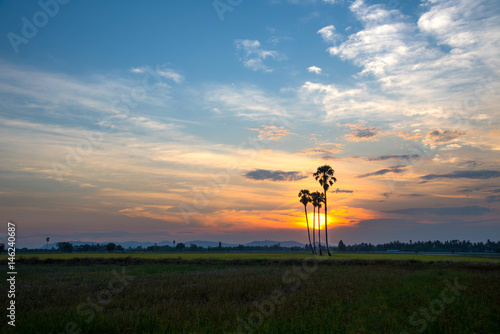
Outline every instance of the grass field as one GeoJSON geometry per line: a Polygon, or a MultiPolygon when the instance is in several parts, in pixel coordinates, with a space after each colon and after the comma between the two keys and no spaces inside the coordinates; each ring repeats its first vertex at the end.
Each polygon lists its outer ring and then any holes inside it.
{"type": "Polygon", "coordinates": [[[336,254],[331,258],[324,257],[313,260],[306,254],[262,253],[204,254],[57,254],[29,256],[18,255],[16,290],[17,319],[15,331],[2,321],[2,333],[293,333],[405,333],[500,333],[500,266],[498,258],[408,254],[336,254]]]}
{"type": "MultiPolygon", "coordinates": [[[[269,260],[302,259],[310,258],[312,254],[304,253],[279,253],[274,253],[108,253],[104,254],[88,253],[58,253],[17,255],[17,259],[23,259],[38,258],[42,260],[47,259],[95,258],[124,258],[128,257],[146,259],[173,259],[196,260],[246,260],[250,259],[255,260],[269,260]]],[[[500,263],[500,255],[480,255],[428,254],[408,254],[386,253],[375,253],[371,254],[359,253],[335,253],[331,257],[325,256],[315,258],[322,261],[349,260],[364,260],[371,261],[376,260],[399,261],[417,261],[430,262],[441,261],[464,262],[493,262],[500,263]]],[[[6,259],[7,255],[1,255],[0,259],[6,259]]]]}

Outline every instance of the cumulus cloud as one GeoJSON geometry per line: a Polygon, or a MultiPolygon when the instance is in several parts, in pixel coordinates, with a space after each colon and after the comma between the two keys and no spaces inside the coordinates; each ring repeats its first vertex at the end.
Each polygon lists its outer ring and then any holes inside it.
{"type": "Polygon", "coordinates": [[[272,72],[273,70],[264,64],[264,60],[269,58],[271,59],[280,60],[286,57],[279,52],[271,50],[265,50],[261,48],[261,43],[257,40],[250,40],[247,39],[243,40],[236,40],[235,43],[237,51],[240,53],[240,61],[243,61],[244,66],[254,71],[272,72]]]}
{"type": "Polygon", "coordinates": [[[288,130],[282,127],[270,126],[264,125],[260,128],[252,128],[249,130],[257,131],[259,132],[258,139],[259,140],[263,140],[278,141],[284,137],[292,133],[288,130]]]}
{"type": "Polygon", "coordinates": [[[390,173],[392,173],[399,174],[404,172],[406,166],[392,166],[392,167],[381,169],[377,171],[361,175],[357,176],[359,178],[364,178],[372,176],[376,176],[383,175],[390,173]]]}
{"type": "Polygon", "coordinates": [[[311,67],[307,68],[308,72],[314,73],[317,74],[321,74],[322,70],[320,67],[314,66],[309,66],[311,67]]]}
{"type": "Polygon", "coordinates": [[[319,33],[323,39],[324,40],[328,42],[333,42],[333,43],[342,38],[342,36],[336,33],[336,29],[334,25],[329,25],[317,31],[318,35],[319,33]]]}
{"type": "Polygon", "coordinates": [[[257,170],[247,172],[244,176],[249,179],[253,180],[262,181],[272,181],[276,182],[283,181],[296,181],[309,177],[305,175],[298,171],[284,172],[286,171],[276,170],[278,171],[259,169],[255,169],[257,170]]]}
{"type": "Polygon", "coordinates": [[[484,170],[472,171],[455,171],[451,173],[447,174],[429,174],[421,177],[422,179],[429,180],[440,178],[448,178],[453,179],[457,178],[480,179],[488,179],[493,178],[500,177],[500,172],[492,170],[484,170]]]}

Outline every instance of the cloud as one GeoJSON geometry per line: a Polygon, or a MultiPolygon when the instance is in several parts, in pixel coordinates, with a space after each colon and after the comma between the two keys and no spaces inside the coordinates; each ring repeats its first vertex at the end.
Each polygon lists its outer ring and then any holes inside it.
{"type": "Polygon", "coordinates": [[[421,156],[416,154],[415,154],[413,155],[389,155],[373,157],[369,157],[365,158],[366,160],[371,161],[377,161],[396,160],[408,160],[417,159],[421,156]]]}
{"type": "Polygon", "coordinates": [[[292,133],[288,130],[282,127],[270,126],[264,125],[260,128],[252,128],[249,130],[257,131],[259,132],[258,139],[259,140],[263,140],[278,141],[282,139],[284,137],[292,133]]]}
{"type": "Polygon", "coordinates": [[[336,29],[334,25],[328,25],[330,26],[326,26],[316,32],[321,35],[321,36],[324,41],[333,43],[342,38],[342,36],[336,33],[336,29]]]}
{"type": "Polygon", "coordinates": [[[402,173],[406,170],[403,169],[407,166],[395,166],[387,168],[386,168],[373,172],[357,176],[359,178],[364,178],[372,176],[375,176],[384,175],[388,173],[395,173],[397,174],[402,173]]]}
{"type": "Polygon", "coordinates": [[[287,58],[278,51],[266,50],[262,49],[259,40],[250,40],[246,39],[244,40],[236,40],[235,42],[236,48],[241,54],[240,62],[241,60],[243,62],[244,66],[254,71],[272,72],[273,70],[264,64],[263,61],[268,58],[279,60],[287,58]]]}
{"type": "Polygon", "coordinates": [[[400,132],[396,135],[406,140],[410,140],[417,139],[421,138],[422,136],[420,133],[416,133],[412,134],[400,132]]]}
{"type": "Polygon", "coordinates": [[[295,171],[287,172],[279,170],[276,171],[260,169],[256,169],[256,170],[248,172],[244,176],[249,179],[260,181],[264,181],[266,180],[278,182],[281,181],[296,181],[307,178],[308,176],[303,174],[299,171],[295,171]]]}
{"type": "Polygon", "coordinates": [[[238,116],[254,120],[265,121],[272,121],[286,125],[289,121],[290,116],[284,105],[285,101],[278,97],[271,95],[267,92],[254,86],[244,85],[216,85],[209,88],[205,93],[205,99],[211,108],[216,108],[222,112],[229,111],[233,112],[238,116]]]}
{"type": "Polygon", "coordinates": [[[148,67],[143,67],[133,68],[130,70],[132,73],[143,74],[148,73],[172,80],[177,83],[181,83],[184,79],[184,77],[180,74],[174,70],[166,67],[164,66],[157,66],[156,70],[154,70],[148,67]]]}
{"type": "Polygon", "coordinates": [[[479,179],[488,179],[493,178],[500,177],[500,172],[492,170],[480,170],[476,171],[455,171],[449,174],[430,174],[420,177],[426,180],[430,180],[438,178],[447,178],[454,179],[458,178],[479,179]]]}
{"type": "Polygon", "coordinates": [[[342,190],[338,188],[335,190],[331,192],[334,193],[352,193],[355,191],[353,190],[342,190]]]}
{"type": "Polygon", "coordinates": [[[317,74],[321,74],[322,70],[320,67],[314,66],[309,66],[311,67],[307,68],[308,72],[314,73],[317,74]]]}
{"type": "Polygon", "coordinates": [[[320,155],[324,157],[332,157],[332,154],[337,154],[342,152],[342,150],[337,148],[309,148],[302,151],[301,154],[310,155],[320,155]]]}
{"type": "Polygon", "coordinates": [[[410,197],[422,197],[426,195],[414,193],[412,194],[402,194],[399,196],[410,197]]]}
{"type": "Polygon", "coordinates": [[[476,216],[491,212],[492,210],[488,208],[484,207],[476,206],[466,206],[462,207],[458,207],[454,208],[450,207],[438,208],[414,208],[398,210],[386,211],[382,212],[389,213],[402,214],[415,216],[419,216],[425,214],[429,214],[441,216],[448,216],[452,215],[457,216],[476,216]]]}
{"type": "Polygon", "coordinates": [[[500,195],[488,195],[486,198],[487,202],[489,203],[496,202],[500,202],[500,195]]]}
{"type": "Polygon", "coordinates": [[[467,134],[465,132],[461,132],[453,129],[454,130],[434,130],[428,133],[423,143],[433,145],[437,145],[442,144],[449,143],[454,141],[460,137],[464,136],[467,134]]]}
{"type": "Polygon", "coordinates": [[[379,140],[376,138],[380,133],[379,128],[371,126],[366,126],[363,124],[347,124],[343,126],[350,127],[353,132],[345,135],[345,138],[349,141],[357,142],[362,141],[375,141],[379,140]]]}

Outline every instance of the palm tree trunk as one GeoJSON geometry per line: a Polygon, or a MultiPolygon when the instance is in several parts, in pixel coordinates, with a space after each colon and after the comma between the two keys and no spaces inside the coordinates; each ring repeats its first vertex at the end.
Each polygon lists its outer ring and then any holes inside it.
{"type": "Polygon", "coordinates": [[[327,251],[329,256],[331,256],[331,254],[329,248],[328,242],[328,238],[327,217],[327,206],[326,189],[325,192],[325,226],[325,239],[327,251]]]}
{"type": "Polygon", "coordinates": [[[316,232],[315,221],[315,217],[316,213],[315,208],[314,206],[313,217],[313,246],[314,254],[316,254],[316,245],[315,236],[316,232]]]}
{"type": "Polygon", "coordinates": [[[321,256],[322,254],[321,244],[320,237],[320,233],[321,229],[320,222],[320,210],[318,207],[318,242],[319,252],[321,256]]]}
{"type": "Polygon", "coordinates": [[[307,207],[305,206],[304,205],[305,211],[306,220],[308,235],[309,241],[309,245],[314,256],[314,252],[312,248],[311,241],[310,231],[308,221],[307,211],[307,207]]]}

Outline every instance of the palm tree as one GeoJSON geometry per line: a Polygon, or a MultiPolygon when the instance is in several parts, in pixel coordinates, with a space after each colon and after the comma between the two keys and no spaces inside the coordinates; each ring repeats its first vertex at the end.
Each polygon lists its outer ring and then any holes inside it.
{"type": "Polygon", "coordinates": [[[315,255],[317,253],[316,248],[316,242],[315,238],[316,232],[316,226],[315,222],[316,218],[316,207],[318,207],[320,196],[322,195],[320,192],[316,191],[311,193],[311,197],[314,211],[313,212],[313,247],[315,255]]]}
{"type": "Polygon", "coordinates": [[[312,248],[311,241],[309,226],[308,222],[307,209],[307,204],[311,202],[311,196],[309,190],[304,189],[299,191],[298,197],[300,197],[300,201],[304,206],[305,213],[306,219],[307,229],[309,241],[309,245],[311,248],[312,253],[314,254],[314,252],[312,248]]]}
{"type": "Polygon", "coordinates": [[[325,194],[317,192],[319,193],[318,199],[317,197],[317,202],[318,212],[317,210],[318,218],[318,238],[319,242],[318,246],[319,246],[320,255],[322,255],[322,252],[320,238],[320,233],[321,229],[320,222],[320,210],[322,206],[322,203],[324,203],[324,195],[325,194]]]}
{"type": "Polygon", "coordinates": [[[48,248],[48,243],[50,239],[48,236],[46,239],[46,251],[48,248]]]}
{"type": "Polygon", "coordinates": [[[332,184],[338,180],[333,176],[335,172],[328,164],[323,166],[319,166],[317,170],[313,175],[323,188],[324,192],[325,214],[325,240],[327,251],[329,256],[332,256],[329,250],[328,241],[328,236],[327,231],[328,233],[327,222],[327,198],[326,194],[329,188],[332,184]]]}

